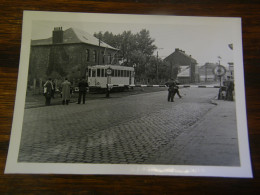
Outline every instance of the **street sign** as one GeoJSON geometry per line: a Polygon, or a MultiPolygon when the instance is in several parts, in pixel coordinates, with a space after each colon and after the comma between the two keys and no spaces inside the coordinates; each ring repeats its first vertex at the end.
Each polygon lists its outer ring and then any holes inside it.
{"type": "Polygon", "coordinates": [[[109,77],[112,73],[112,69],[109,67],[106,71],[106,72],[109,77]]]}
{"type": "Polygon", "coordinates": [[[226,71],[226,68],[224,66],[220,65],[219,65],[215,67],[213,71],[213,72],[216,76],[220,76],[220,77],[224,75],[225,75],[226,71]]]}

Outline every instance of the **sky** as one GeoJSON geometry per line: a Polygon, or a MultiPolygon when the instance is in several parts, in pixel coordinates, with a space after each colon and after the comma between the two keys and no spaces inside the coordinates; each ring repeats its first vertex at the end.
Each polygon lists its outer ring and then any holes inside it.
{"type": "Polygon", "coordinates": [[[198,65],[203,65],[207,62],[217,63],[220,61],[223,66],[228,66],[228,62],[233,62],[233,51],[227,46],[234,43],[232,38],[233,36],[234,30],[229,22],[219,22],[215,23],[206,22],[182,24],[183,23],[174,24],[152,23],[130,23],[96,22],[65,22],[37,20],[32,22],[32,29],[31,38],[32,40],[48,38],[52,36],[53,27],[61,27],[65,30],[71,27],[80,29],[89,33],[89,34],[93,34],[96,32],[111,32],[114,34],[118,34],[129,30],[133,33],[139,32],[143,29],[149,30],[151,38],[155,40],[154,43],[157,47],[159,49],[155,51],[155,56],[158,51],[158,56],[163,59],[175,51],[175,48],[185,51],[186,54],[191,56],[197,60],[198,65]],[[222,59],[218,58],[219,55],[222,59]]]}

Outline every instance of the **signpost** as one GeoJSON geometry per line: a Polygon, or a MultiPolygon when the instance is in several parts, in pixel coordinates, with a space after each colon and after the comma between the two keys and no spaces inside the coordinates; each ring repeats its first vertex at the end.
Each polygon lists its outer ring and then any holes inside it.
{"type": "Polygon", "coordinates": [[[112,71],[112,67],[111,69],[110,67],[106,69],[107,81],[107,90],[106,97],[109,98],[110,96],[110,90],[109,86],[110,82],[109,82],[113,69],[112,71]]]}

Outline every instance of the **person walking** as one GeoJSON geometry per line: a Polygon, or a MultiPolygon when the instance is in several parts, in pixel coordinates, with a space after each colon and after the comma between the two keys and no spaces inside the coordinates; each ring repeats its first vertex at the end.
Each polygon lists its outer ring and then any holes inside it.
{"type": "Polygon", "coordinates": [[[174,98],[176,91],[175,92],[176,83],[172,77],[171,80],[166,83],[166,85],[168,88],[168,101],[174,102],[174,98]]]}
{"type": "Polygon", "coordinates": [[[82,78],[78,85],[79,89],[78,104],[79,104],[81,103],[81,99],[83,99],[83,104],[85,104],[85,98],[88,85],[88,84],[84,77],[82,77],[82,78]]]}
{"type": "MultiPolygon", "coordinates": [[[[175,90],[174,95],[177,93],[178,97],[181,98],[182,98],[182,97],[179,92],[179,86],[177,85],[181,84],[176,80],[175,81],[175,85],[176,83],[174,90],[175,90]]],[[[173,96],[173,98],[174,98],[174,97],[173,96]]]]}
{"type": "Polygon", "coordinates": [[[45,105],[48,106],[50,105],[51,101],[53,86],[50,78],[49,78],[44,85],[44,91],[45,101],[45,105]]]}
{"type": "Polygon", "coordinates": [[[68,105],[70,100],[70,90],[71,84],[66,77],[65,80],[62,84],[62,104],[65,105],[65,104],[68,105]]]}

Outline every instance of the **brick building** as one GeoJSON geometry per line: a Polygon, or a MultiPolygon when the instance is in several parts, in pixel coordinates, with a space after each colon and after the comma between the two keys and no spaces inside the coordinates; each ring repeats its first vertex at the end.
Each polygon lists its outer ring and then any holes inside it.
{"type": "Polygon", "coordinates": [[[164,59],[164,60],[167,64],[169,67],[169,77],[173,77],[175,80],[176,78],[178,79],[180,83],[194,83],[199,81],[199,77],[197,65],[197,61],[191,57],[192,56],[186,54],[185,51],[179,50],[181,49],[176,48],[174,52],[164,59]]]}
{"type": "Polygon", "coordinates": [[[113,64],[117,62],[112,59],[117,59],[116,54],[118,50],[103,42],[88,33],[78,29],[72,28],[66,29],[68,30],[63,30],[62,27],[55,27],[52,33],[52,37],[46,39],[36,40],[31,40],[31,48],[29,70],[29,83],[36,79],[45,80],[49,77],[56,79],[58,79],[53,77],[67,77],[71,78],[85,76],[87,72],[86,71],[88,66],[100,64],[113,64]]]}

